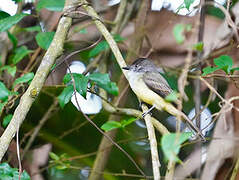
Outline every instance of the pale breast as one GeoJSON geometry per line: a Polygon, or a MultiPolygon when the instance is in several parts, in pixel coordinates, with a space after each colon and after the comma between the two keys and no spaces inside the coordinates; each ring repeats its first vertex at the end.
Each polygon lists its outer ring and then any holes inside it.
{"type": "Polygon", "coordinates": [[[128,73],[129,77],[129,82],[131,87],[134,92],[138,97],[141,101],[145,102],[152,105],[155,100],[155,99],[158,95],[154,92],[148,88],[148,86],[144,83],[143,78],[143,74],[141,73],[130,72],[128,73]]]}

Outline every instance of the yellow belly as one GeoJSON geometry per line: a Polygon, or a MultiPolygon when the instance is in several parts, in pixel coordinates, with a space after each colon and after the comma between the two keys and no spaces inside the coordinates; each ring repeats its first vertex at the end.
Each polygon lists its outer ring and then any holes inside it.
{"type": "MultiPolygon", "coordinates": [[[[134,92],[138,97],[141,101],[145,102],[151,105],[155,105],[155,103],[157,100],[160,104],[161,100],[161,97],[157,94],[148,88],[146,84],[144,82],[142,78],[141,78],[137,80],[132,83],[131,82],[131,87],[134,92]]],[[[157,102],[156,104],[158,104],[157,102]]]]}
{"type": "Polygon", "coordinates": [[[129,72],[129,80],[131,88],[137,96],[141,101],[151,105],[155,106],[156,109],[160,110],[164,109],[168,112],[173,115],[177,115],[178,114],[178,110],[168,102],[164,102],[166,101],[156,93],[150,89],[148,87],[144,82],[143,80],[143,76],[135,76],[135,74],[130,74],[129,72]]]}

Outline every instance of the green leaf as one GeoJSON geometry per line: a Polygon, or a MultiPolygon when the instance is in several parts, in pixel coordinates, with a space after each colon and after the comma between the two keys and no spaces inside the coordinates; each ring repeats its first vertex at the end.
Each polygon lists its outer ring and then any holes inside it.
{"type": "Polygon", "coordinates": [[[16,3],[23,1],[21,0],[12,0],[16,3]]]}
{"type": "Polygon", "coordinates": [[[57,66],[55,62],[53,65],[54,66],[52,66],[50,71],[53,71],[56,67],[57,66]]]}
{"type": "Polygon", "coordinates": [[[209,67],[203,68],[203,72],[202,76],[208,75],[208,74],[212,73],[217,70],[221,68],[217,67],[213,67],[207,66],[209,67]]]}
{"type": "Polygon", "coordinates": [[[11,120],[13,116],[14,115],[10,114],[6,116],[3,118],[3,123],[2,124],[4,128],[7,127],[7,126],[11,120]]]}
{"type": "Polygon", "coordinates": [[[13,26],[14,25],[18,23],[23,17],[27,16],[27,14],[15,14],[17,15],[7,17],[3,19],[0,20],[0,32],[3,32],[7,30],[13,26]]]}
{"type": "Polygon", "coordinates": [[[161,140],[161,144],[163,152],[167,160],[170,160],[176,162],[180,161],[178,157],[177,156],[180,150],[181,144],[187,140],[192,134],[192,133],[171,133],[163,135],[163,136],[161,140]]]}
{"type": "MultiPolygon", "coordinates": [[[[19,173],[17,168],[12,168],[6,163],[1,163],[0,166],[0,179],[3,180],[18,180],[19,178],[19,173]]],[[[28,175],[26,171],[23,171],[21,175],[21,178],[19,179],[24,180],[30,180],[30,176],[28,175]]]]}
{"type": "Polygon", "coordinates": [[[50,158],[57,161],[60,160],[60,157],[56,154],[52,152],[49,153],[50,158]]]}
{"type": "Polygon", "coordinates": [[[117,43],[122,42],[127,39],[121,36],[119,35],[121,34],[114,34],[112,35],[114,39],[117,43]]]}
{"type": "Polygon", "coordinates": [[[6,12],[0,10],[0,20],[4,19],[5,18],[10,16],[11,15],[6,12]]]}
{"type": "Polygon", "coordinates": [[[12,168],[7,164],[9,163],[1,163],[0,166],[0,176],[1,174],[0,178],[3,174],[6,175],[10,175],[12,172],[12,168]]]}
{"type": "Polygon", "coordinates": [[[56,32],[39,32],[36,36],[36,40],[38,45],[43,49],[47,50],[49,47],[54,37],[55,33],[56,32]]]}
{"type": "Polygon", "coordinates": [[[87,34],[88,33],[86,29],[84,28],[80,30],[79,33],[82,34],[87,34]]]}
{"type": "Polygon", "coordinates": [[[122,127],[123,128],[132,123],[136,121],[137,119],[138,118],[131,117],[131,118],[124,120],[123,120],[120,122],[122,127]]]}
{"type": "Polygon", "coordinates": [[[34,52],[32,50],[28,50],[26,46],[22,46],[18,48],[14,51],[14,54],[12,58],[11,59],[11,60],[13,64],[16,64],[21,61],[24,57],[30,53],[34,52]]]}
{"type": "Polygon", "coordinates": [[[80,74],[76,74],[74,77],[76,88],[77,92],[78,92],[85,98],[86,98],[87,88],[88,81],[88,77],[83,76],[85,75],[80,74]]]}
{"type": "Polygon", "coordinates": [[[3,85],[5,84],[0,81],[0,100],[4,100],[3,101],[7,100],[10,93],[10,91],[5,87],[7,86],[3,85]]]}
{"type": "Polygon", "coordinates": [[[44,8],[45,8],[51,11],[62,11],[64,7],[65,1],[66,0],[40,0],[37,4],[36,8],[37,10],[38,11],[39,11],[44,8]]]}
{"type": "MultiPolygon", "coordinates": [[[[225,19],[225,14],[216,6],[208,6],[207,9],[207,14],[218,18],[222,20],[225,19]]],[[[232,7],[233,7],[233,5],[229,6],[232,7]]],[[[234,0],[232,2],[234,1],[235,2],[234,0]]]]}
{"type": "Polygon", "coordinates": [[[121,123],[116,121],[108,121],[102,125],[101,128],[102,129],[107,132],[108,131],[112,130],[113,129],[120,128],[121,127],[121,123]]]}
{"type": "Polygon", "coordinates": [[[10,66],[7,68],[7,72],[13,77],[14,77],[16,73],[16,68],[17,70],[16,66],[10,66]]]}
{"type": "Polygon", "coordinates": [[[116,84],[116,83],[110,81],[109,75],[107,74],[93,73],[88,76],[90,80],[94,82],[100,87],[104,89],[109,93],[114,95],[118,95],[118,88],[116,84]]]}
{"type": "MultiPolygon", "coordinates": [[[[31,179],[27,172],[24,170],[21,175],[21,180],[31,180],[31,179]]],[[[13,179],[16,180],[20,179],[19,178],[19,174],[18,169],[17,172],[13,175],[15,175],[13,179]]]]}
{"type": "Polygon", "coordinates": [[[90,80],[94,81],[96,84],[106,84],[110,82],[111,82],[108,74],[94,73],[93,73],[88,76],[90,80]]]}
{"type": "Polygon", "coordinates": [[[27,83],[31,81],[34,77],[34,73],[32,72],[25,74],[22,76],[16,79],[13,84],[13,88],[18,84],[23,83],[27,83]]]}
{"type": "Polygon", "coordinates": [[[25,31],[30,32],[41,32],[41,28],[38,24],[37,26],[35,26],[24,28],[25,31]]]}
{"type": "Polygon", "coordinates": [[[64,162],[71,162],[69,160],[65,160],[70,158],[70,156],[66,153],[64,153],[60,155],[60,159],[64,160],[64,162]]]}
{"type": "MultiPolygon", "coordinates": [[[[66,84],[70,83],[72,79],[71,75],[70,74],[70,73],[69,73],[65,75],[63,79],[63,83],[66,84]]],[[[75,76],[73,75],[78,73],[71,73],[73,77],[75,76]]]]}
{"type": "Polygon", "coordinates": [[[98,86],[104,89],[109,93],[116,96],[118,95],[118,88],[116,84],[117,83],[111,82],[107,84],[98,84],[98,86]]]}
{"type": "Polygon", "coordinates": [[[17,38],[15,37],[17,36],[15,36],[8,31],[7,30],[8,37],[12,43],[13,45],[13,50],[15,50],[17,46],[18,42],[17,38]]]}
{"type": "Polygon", "coordinates": [[[202,52],[203,50],[204,45],[203,42],[198,42],[200,43],[195,43],[197,44],[193,45],[193,49],[197,51],[202,52]]]}
{"type": "Polygon", "coordinates": [[[222,55],[219,57],[214,59],[214,64],[218,67],[207,67],[203,69],[203,73],[202,75],[204,76],[208,74],[212,73],[217,70],[219,69],[223,70],[226,74],[231,74],[236,70],[238,69],[236,68],[232,68],[233,64],[233,61],[231,57],[226,55],[222,55]]]}
{"type": "Polygon", "coordinates": [[[232,67],[231,72],[233,75],[234,71],[239,71],[239,67],[235,67],[237,68],[233,68],[232,67]]]}
{"type": "MultiPolygon", "coordinates": [[[[87,88],[87,86],[89,78],[81,74],[76,73],[72,73],[72,75],[74,79],[77,92],[79,92],[81,95],[82,96],[85,98],[86,98],[87,88]]],[[[69,83],[72,79],[71,80],[71,76],[69,73],[65,75],[63,79],[64,84],[65,84],[69,83]]]]}
{"type": "Polygon", "coordinates": [[[13,77],[15,76],[16,70],[16,66],[4,65],[6,66],[1,67],[0,70],[1,71],[6,69],[9,74],[13,77]]]}
{"type": "Polygon", "coordinates": [[[176,14],[178,14],[180,10],[185,8],[185,4],[184,3],[180,5],[176,10],[176,14]]]}
{"type": "Polygon", "coordinates": [[[69,168],[70,167],[64,164],[62,165],[60,165],[56,166],[56,169],[60,170],[64,170],[69,168]]]}
{"type": "Polygon", "coordinates": [[[231,68],[232,70],[233,62],[233,61],[231,57],[226,55],[222,55],[219,57],[214,59],[214,64],[216,65],[225,72],[225,73],[230,74],[231,68]]]}
{"type": "Polygon", "coordinates": [[[63,108],[70,100],[74,91],[74,87],[71,85],[70,85],[66,87],[58,97],[59,103],[61,108],[63,108]]]}
{"type": "Polygon", "coordinates": [[[184,0],[184,3],[187,10],[189,10],[189,9],[191,5],[192,3],[193,5],[194,0],[184,0]]]}
{"type": "Polygon", "coordinates": [[[107,42],[106,41],[102,41],[96,45],[91,51],[90,49],[88,56],[89,58],[97,56],[99,53],[109,48],[109,46],[107,42]]]}
{"type": "Polygon", "coordinates": [[[184,24],[176,24],[173,29],[173,34],[177,43],[180,44],[182,44],[184,42],[185,38],[184,34],[185,26],[184,24]]]}
{"type": "Polygon", "coordinates": [[[174,102],[178,99],[179,95],[177,92],[178,91],[172,91],[170,94],[165,97],[165,100],[169,102],[174,102]]]}

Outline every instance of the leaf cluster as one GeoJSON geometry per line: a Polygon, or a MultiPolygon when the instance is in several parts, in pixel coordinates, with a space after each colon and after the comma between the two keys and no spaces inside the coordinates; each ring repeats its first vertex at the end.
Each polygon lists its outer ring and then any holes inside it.
{"type": "Polygon", "coordinates": [[[232,58],[230,56],[226,55],[222,55],[219,57],[214,59],[214,64],[217,66],[210,66],[206,67],[203,69],[203,73],[202,76],[205,76],[214,72],[218,70],[222,70],[228,75],[232,75],[234,72],[239,70],[239,67],[237,67],[233,68],[234,63],[233,62],[232,58]]]}
{"type": "MultiPolygon", "coordinates": [[[[1,163],[0,166],[0,179],[3,180],[18,180],[19,178],[19,172],[17,168],[11,168],[8,163],[1,163]]],[[[23,180],[30,180],[30,177],[25,170],[21,173],[20,179],[23,180]]]]}
{"type": "Polygon", "coordinates": [[[64,76],[63,82],[67,85],[62,92],[58,97],[59,103],[62,108],[69,102],[74,92],[74,86],[75,84],[75,88],[76,92],[77,92],[86,99],[87,90],[88,84],[90,87],[88,88],[91,88],[94,84],[101,88],[105,90],[109,93],[113,95],[118,95],[118,88],[116,84],[117,83],[111,82],[111,81],[108,74],[95,73],[84,76],[84,75],[76,73],[69,73],[64,76]],[[73,77],[73,81],[72,79],[73,77]]]}

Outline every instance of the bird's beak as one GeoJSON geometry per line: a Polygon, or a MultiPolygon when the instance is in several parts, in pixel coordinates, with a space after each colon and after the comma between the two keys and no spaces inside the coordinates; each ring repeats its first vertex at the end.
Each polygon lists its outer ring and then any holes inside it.
{"type": "Polygon", "coordinates": [[[130,67],[128,66],[124,67],[121,68],[125,70],[130,70],[130,67]]]}

